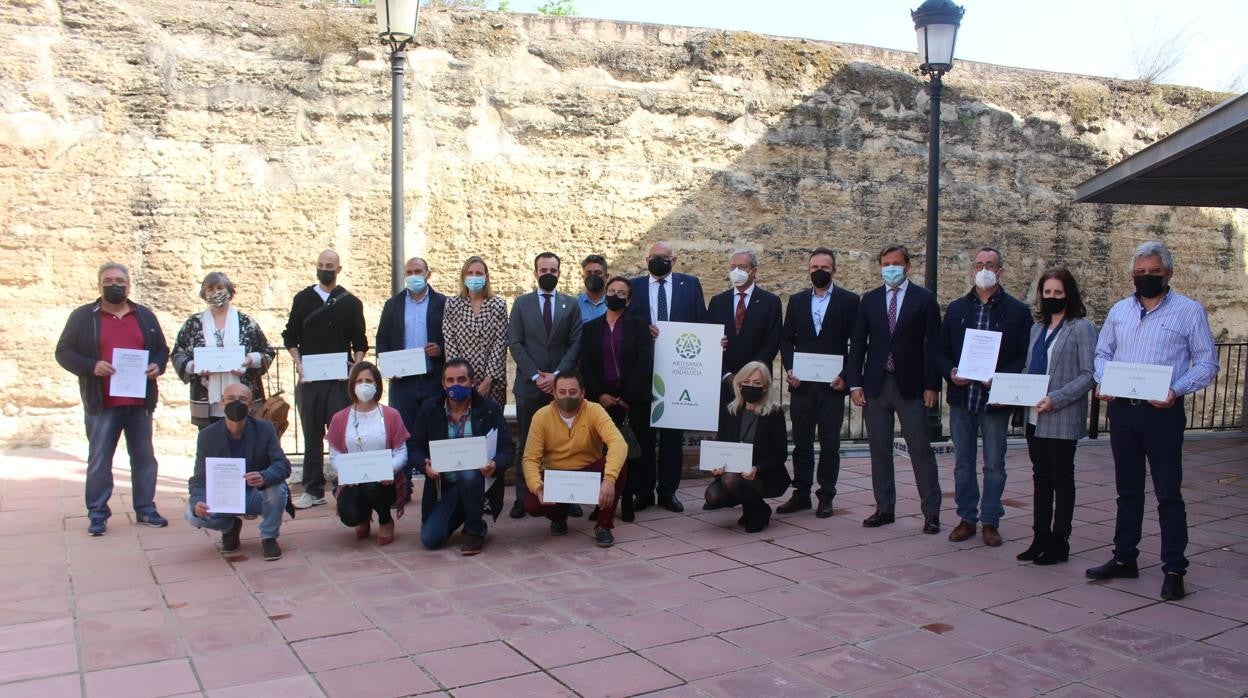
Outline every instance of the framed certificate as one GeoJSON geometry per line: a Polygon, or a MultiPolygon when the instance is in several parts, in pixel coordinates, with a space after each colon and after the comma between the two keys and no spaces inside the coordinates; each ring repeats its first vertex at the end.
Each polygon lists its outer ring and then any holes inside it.
{"type": "Polygon", "coordinates": [[[345,353],[335,352],[336,353],[302,355],[301,359],[302,369],[302,380],[306,382],[333,380],[345,380],[348,376],[348,366],[345,353]]]}
{"type": "Polygon", "coordinates": [[[844,357],[840,355],[794,352],[793,357],[793,375],[801,381],[810,382],[833,383],[843,370],[844,357]]]}
{"type": "Polygon", "coordinates": [[[438,473],[472,470],[484,467],[489,458],[487,436],[456,438],[430,441],[430,460],[433,467],[438,473]]]}
{"type": "Polygon", "coordinates": [[[547,503],[560,503],[596,505],[598,501],[602,477],[600,473],[589,471],[569,471],[548,469],[543,472],[543,500],[547,503]]]}
{"type": "Polygon", "coordinates": [[[427,373],[427,360],[425,352],[423,348],[381,352],[377,353],[379,368],[384,378],[394,378],[418,375],[423,375],[427,373]]]}
{"type": "Polygon", "coordinates": [[[236,345],[228,347],[195,347],[193,354],[194,367],[196,372],[223,373],[242,368],[245,356],[244,347],[236,345]]]}
{"type": "Polygon", "coordinates": [[[741,473],[749,471],[753,466],[752,462],[753,444],[745,443],[704,440],[700,442],[700,453],[699,470],[708,471],[722,468],[727,472],[741,473]]]}
{"type": "Polygon", "coordinates": [[[1170,366],[1110,361],[1105,364],[1100,385],[1100,394],[1123,398],[1164,401],[1167,397],[1171,384],[1173,370],[1170,366]]]}
{"type": "Polygon", "coordinates": [[[990,404],[1034,406],[1048,394],[1049,375],[996,373],[993,377],[988,400],[990,404]]]}
{"type": "Polygon", "coordinates": [[[988,330],[966,329],[963,344],[957,368],[957,378],[981,381],[991,380],[996,372],[997,363],[1002,337],[1002,332],[988,330]]]}
{"type": "Polygon", "coordinates": [[[394,472],[392,466],[392,452],[386,448],[382,450],[342,453],[335,456],[333,465],[338,471],[339,483],[343,485],[376,482],[394,479],[394,472]]]}

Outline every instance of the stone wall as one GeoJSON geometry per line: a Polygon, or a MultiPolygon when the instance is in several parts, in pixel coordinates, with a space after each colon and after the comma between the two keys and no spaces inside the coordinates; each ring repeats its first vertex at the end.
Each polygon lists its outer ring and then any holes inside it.
{"type": "MultiPolygon", "coordinates": [[[[292,294],[312,280],[317,251],[333,246],[344,258],[343,283],[364,299],[371,334],[389,287],[389,65],[371,36],[376,30],[370,9],[331,10],[284,0],[11,0],[0,6],[0,256],[6,291],[0,298],[0,446],[80,447],[82,434],[76,382],[53,362],[52,349],[70,309],[95,297],[95,267],[109,259],[132,266],[136,299],[156,309],[170,342],[187,315],[201,309],[196,286],[207,271],[225,270],[239,287],[236,305],[254,316],[277,344],[292,294]]],[[[725,288],[726,255],[734,246],[754,246],[762,257],[760,284],[784,293],[801,287],[807,249],[821,243],[839,250],[838,282],[859,292],[878,283],[874,254],[886,242],[903,241],[917,253],[913,277],[922,279],[928,101],[911,53],[687,28],[510,14],[426,12],[410,60],[405,119],[406,249],[430,259],[437,288],[450,289],[462,259],[478,252],[492,262],[495,287],[509,298],[530,288],[532,255],[550,248],[571,262],[592,251],[607,254],[615,272],[637,273],[650,241],[675,240],[681,269],[701,275],[710,294],[725,288]]],[[[1062,260],[1075,266],[1097,318],[1129,288],[1128,253],[1141,239],[1162,238],[1174,247],[1180,264],[1174,285],[1206,301],[1219,339],[1243,339],[1247,333],[1243,211],[1075,205],[1070,200],[1076,183],[1182,125],[1224,97],[1197,90],[961,63],[948,77],[943,116],[940,294],[945,301],[967,289],[969,257],[983,243],[1005,249],[1010,290],[1026,296],[1039,269],[1062,260]]],[[[157,431],[162,450],[187,453],[194,447],[183,385],[166,375],[157,431]]]]}

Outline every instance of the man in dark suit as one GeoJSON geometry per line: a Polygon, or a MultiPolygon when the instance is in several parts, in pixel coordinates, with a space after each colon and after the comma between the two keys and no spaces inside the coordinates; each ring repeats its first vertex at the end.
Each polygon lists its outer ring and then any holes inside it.
{"type": "Polygon", "coordinates": [[[241,515],[260,516],[261,549],[265,560],[273,561],[281,558],[282,552],[277,540],[284,511],[294,511],[289,505],[289,492],[285,482],[291,471],[291,466],[281,447],[273,426],[268,421],[250,416],[248,410],[252,396],[250,387],[240,383],[224,387],[221,402],[226,417],[199,432],[193,475],[188,482],[189,497],[186,519],[193,527],[222,531],[220,550],[224,553],[232,553],[240,548],[240,533],[243,525],[241,515]],[[246,465],[245,511],[237,513],[217,513],[210,511],[206,501],[206,458],[244,458],[246,465]]]}
{"type": "Polygon", "coordinates": [[[965,541],[975,534],[977,522],[982,525],[982,539],[987,546],[996,547],[1003,543],[997,527],[1004,512],[1001,501],[1006,481],[1005,465],[1006,439],[1013,407],[987,405],[991,381],[968,380],[957,375],[966,329],[975,329],[1002,333],[995,372],[1020,373],[1024,371],[1032,319],[1027,306],[1001,289],[1000,280],[1004,272],[1002,254],[994,248],[983,247],[973,261],[974,289],[950,303],[941,329],[937,352],[937,368],[948,381],[947,400],[950,406],[951,434],[955,451],[955,500],[960,521],[948,537],[951,542],[965,541]],[[976,472],[977,442],[980,432],[983,436],[984,466],[982,501],[976,472]]]}
{"type": "Polygon", "coordinates": [[[710,322],[724,325],[725,335],[721,342],[724,352],[722,360],[721,405],[726,405],[734,399],[732,381],[737,371],[747,363],[757,360],[770,368],[780,348],[782,321],[782,304],[779,297],[756,286],[757,256],[753,250],[746,249],[733,252],[730,257],[729,279],[733,288],[713,297],[709,303],[708,314],[710,322]]]}
{"type": "Polygon", "coordinates": [[[846,356],[859,304],[858,295],[834,285],[835,256],[832,250],[820,246],[810,253],[808,270],[812,288],[790,296],[785,314],[780,348],[790,394],[790,414],[793,425],[793,450],[794,490],[789,500],[777,508],[778,513],[790,513],[811,508],[810,490],[817,474],[817,517],[826,518],[832,515],[840,464],[839,450],[847,390],[845,369],[831,382],[802,381],[793,375],[794,352],[846,356]],[[819,464],[816,472],[813,445],[817,429],[820,445],[819,464]]]}
{"type": "Polygon", "coordinates": [[[872,465],[872,478],[876,509],[862,524],[871,528],[895,522],[895,489],[893,454],[894,419],[899,417],[921,500],[925,533],[938,533],[941,494],[936,463],[928,433],[926,410],[936,406],[940,381],[934,358],[940,323],[940,310],[934,293],[907,281],[911,256],[903,245],[887,246],[878,257],[884,284],[863,295],[855,321],[846,376],[854,405],[864,408],[872,465]]]}
{"type": "MultiPolygon", "coordinates": [[[[704,294],[699,280],[695,276],[672,272],[677,258],[671,243],[661,241],[653,244],[648,250],[647,267],[649,274],[633,278],[631,311],[648,321],[652,338],[658,337],[657,321],[700,323],[707,322],[704,294]]],[[[635,510],[639,511],[655,503],[654,494],[656,479],[659,505],[673,512],[683,512],[683,504],[674,496],[679,483],[683,457],[683,430],[650,428],[648,424],[634,426],[642,451],[641,463],[636,473],[629,473],[630,478],[638,478],[632,491],[637,492],[635,510]],[[658,443],[658,457],[656,468],[655,449],[656,436],[658,443]]]]}
{"type": "Polygon", "coordinates": [[[405,263],[405,288],[387,300],[383,307],[376,337],[376,349],[377,353],[411,349],[424,350],[426,365],[426,373],[396,378],[388,372],[384,360],[380,367],[384,376],[390,379],[389,402],[402,416],[404,425],[410,430],[422,402],[441,393],[441,371],[444,360],[443,320],[446,297],[429,287],[431,272],[426,261],[415,256],[405,263]]]}
{"type": "MultiPolygon", "coordinates": [[[[516,400],[519,437],[518,450],[523,453],[532,417],[536,411],[552,401],[556,376],[574,369],[579,356],[581,336],[581,317],[576,298],[555,291],[560,275],[560,258],[552,252],[542,252],[534,259],[534,275],[539,289],[520,296],[515,300],[509,320],[507,340],[517,368],[513,389],[516,400]]],[[[524,478],[516,477],[516,500],[509,514],[511,518],[523,518],[525,514],[523,502],[527,490],[524,478]]]]}

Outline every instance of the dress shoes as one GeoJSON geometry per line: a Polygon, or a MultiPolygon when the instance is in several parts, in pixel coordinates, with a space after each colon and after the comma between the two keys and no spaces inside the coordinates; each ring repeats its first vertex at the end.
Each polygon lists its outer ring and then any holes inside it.
{"type": "Polygon", "coordinates": [[[1003,541],[999,533],[998,526],[994,525],[985,524],[981,526],[982,532],[982,537],[984,544],[990,547],[998,547],[1002,545],[1003,541]]]}
{"type": "Polygon", "coordinates": [[[634,497],[634,512],[640,512],[655,504],[655,498],[652,492],[648,494],[639,494],[634,497]]]}
{"type": "Polygon", "coordinates": [[[815,512],[816,518],[828,518],[834,515],[833,505],[831,498],[820,498],[818,502],[818,506],[815,512]]]}
{"type": "Polygon", "coordinates": [[[1048,544],[1034,559],[1034,564],[1042,566],[1052,565],[1068,561],[1069,557],[1069,542],[1067,537],[1054,537],[1049,540],[1048,544]]]}
{"type": "Polygon", "coordinates": [[[1176,573],[1165,573],[1164,579],[1161,591],[1161,597],[1165,600],[1179,600],[1185,597],[1185,592],[1183,575],[1176,573]]]}
{"type": "Polygon", "coordinates": [[[674,496],[660,496],[658,499],[658,505],[669,511],[676,513],[680,513],[684,511],[684,505],[674,496]]]}
{"type": "Polygon", "coordinates": [[[922,531],[926,534],[936,534],[940,532],[941,528],[940,522],[938,516],[925,516],[922,531]]]}
{"type": "Polygon", "coordinates": [[[888,524],[894,523],[895,519],[895,515],[891,513],[885,513],[877,511],[863,521],[863,527],[873,528],[888,524]]]}
{"type": "Polygon", "coordinates": [[[513,504],[508,515],[512,519],[521,519],[527,516],[522,503],[518,498],[513,504]]]}
{"type": "Polygon", "coordinates": [[[809,494],[800,494],[795,492],[787,501],[775,509],[776,513],[783,514],[795,513],[799,511],[811,509],[812,506],[809,494]]]}
{"type": "Polygon", "coordinates": [[[1016,560],[1021,561],[1033,561],[1045,550],[1049,543],[1050,534],[1046,531],[1035,531],[1032,541],[1028,548],[1016,556],[1016,560]]]}
{"type": "Polygon", "coordinates": [[[1088,569],[1084,572],[1088,578],[1099,580],[1104,580],[1118,578],[1138,578],[1139,574],[1136,561],[1123,562],[1114,558],[1100,566],[1088,569]]]}
{"type": "Polygon", "coordinates": [[[976,531],[976,525],[972,523],[962,520],[951,532],[948,537],[949,542],[963,542],[973,537],[976,531]]]}

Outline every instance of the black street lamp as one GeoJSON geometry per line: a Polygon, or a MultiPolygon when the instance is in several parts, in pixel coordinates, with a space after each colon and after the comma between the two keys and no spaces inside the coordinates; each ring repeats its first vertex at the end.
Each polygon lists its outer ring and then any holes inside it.
{"type": "Polygon", "coordinates": [[[404,238],[405,232],[403,194],[403,80],[406,60],[405,49],[414,40],[418,18],[420,0],[376,0],[376,5],[380,39],[389,46],[392,71],[392,126],[391,191],[392,205],[391,226],[392,292],[396,293],[403,287],[404,253],[404,238]]]}

